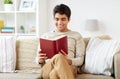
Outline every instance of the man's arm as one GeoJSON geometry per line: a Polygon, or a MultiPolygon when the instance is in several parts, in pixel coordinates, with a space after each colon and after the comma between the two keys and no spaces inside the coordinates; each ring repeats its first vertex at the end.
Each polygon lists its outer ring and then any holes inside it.
{"type": "Polygon", "coordinates": [[[76,57],[74,58],[72,58],[72,65],[79,66],[81,66],[82,65],[84,61],[85,49],[85,45],[84,41],[82,37],[80,37],[76,39],[76,57]]]}

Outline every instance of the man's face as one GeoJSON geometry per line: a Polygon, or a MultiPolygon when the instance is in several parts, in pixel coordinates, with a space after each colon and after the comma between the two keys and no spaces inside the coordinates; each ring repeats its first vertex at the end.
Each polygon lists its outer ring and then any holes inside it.
{"type": "Polygon", "coordinates": [[[56,13],[54,17],[54,22],[56,27],[58,31],[63,32],[67,31],[68,30],[67,26],[69,22],[69,21],[68,17],[64,14],[62,14],[56,13]]]}

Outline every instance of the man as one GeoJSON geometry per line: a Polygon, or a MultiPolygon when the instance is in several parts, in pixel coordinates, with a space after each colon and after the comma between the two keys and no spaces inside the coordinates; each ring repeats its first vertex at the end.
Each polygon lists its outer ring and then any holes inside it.
{"type": "Polygon", "coordinates": [[[56,25],[56,30],[46,33],[45,33],[42,37],[46,38],[51,37],[58,35],[67,35],[68,39],[68,55],[63,51],[62,50],[57,54],[50,59],[47,59],[46,54],[40,51],[38,53],[38,58],[37,58],[39,63],[41,64],[45,64],[42,67],[42,75],[43,79],[75,79],[77,72],[77,67],[82,65],[84,60],[85,50],[85,45],[83,40],[81,36],[78,32],[72,31],[69,29],[68,28],[68,24],[70,20],[71,12],[70,8],[66,5],[65,4],[61,4],[56,6],[55,7],[53,11],[54,19],[55,27],[56,25]]]}

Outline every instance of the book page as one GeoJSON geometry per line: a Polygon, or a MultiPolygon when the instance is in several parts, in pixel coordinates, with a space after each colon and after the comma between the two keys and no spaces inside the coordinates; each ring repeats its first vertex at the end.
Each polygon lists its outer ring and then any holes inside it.
{"type": "Polygon", "coordinates": [[[50,40],[54,40],[53,41],[64,37],[67,35],[60,35],[56,36],[55,34],[55,36],[44,38],[42,36],[42,39],[50,40]]]}

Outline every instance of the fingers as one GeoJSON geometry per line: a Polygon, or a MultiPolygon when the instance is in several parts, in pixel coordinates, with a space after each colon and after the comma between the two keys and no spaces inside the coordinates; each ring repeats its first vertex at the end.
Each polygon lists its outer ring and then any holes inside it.
{"type": "Polygon", "coordinates": [[[63,50],[59,51],[64,55],[67,56],[67,55],[63,50]]]}
{"type": "Polygon", "coordinates": [[[38,53],[42,53],[41,49],[40,51],[39,49],[38,53]]]}
{"type": "Polygon", "coordinates": [[[46,54],[41,51],[38,51],[38,55],[37,55],[40,63],[46,62],[45,61],[48,57],[47,58],[46,54]]]}
{"type": "Polygon", "coordinates": [[[38,57],[41,59],[46,59],[48,57],[38,57]]]}
{"type": "Polygon", "coordinates": [[[39,57],[42,56],[46,56],[45,52],[44,54],[40,49],[37,54],[39,57]]]}
{"type": "Polygon", "coordinates": [[[40,56],[38,57],[45,56],[47,55],[45,53],[41,53],[37,55],[40,56]]]}
{"type": "Polygon", "coordinates": [[[45,56],[43,57],[39,57],[40,62],[41,61],[44,61],[48,58],[45,56]]]}
{"type": "Polygon", "coordinates": [[[46,59],[47,57],[45,53],[41,53],[37,56],[41,59],[46,59]]]}
{"type": "Polygon", "coordinates": [[[39,56],[39,61],[40,63],[44,63],[47,58],[47,56],[39,56]]]}

